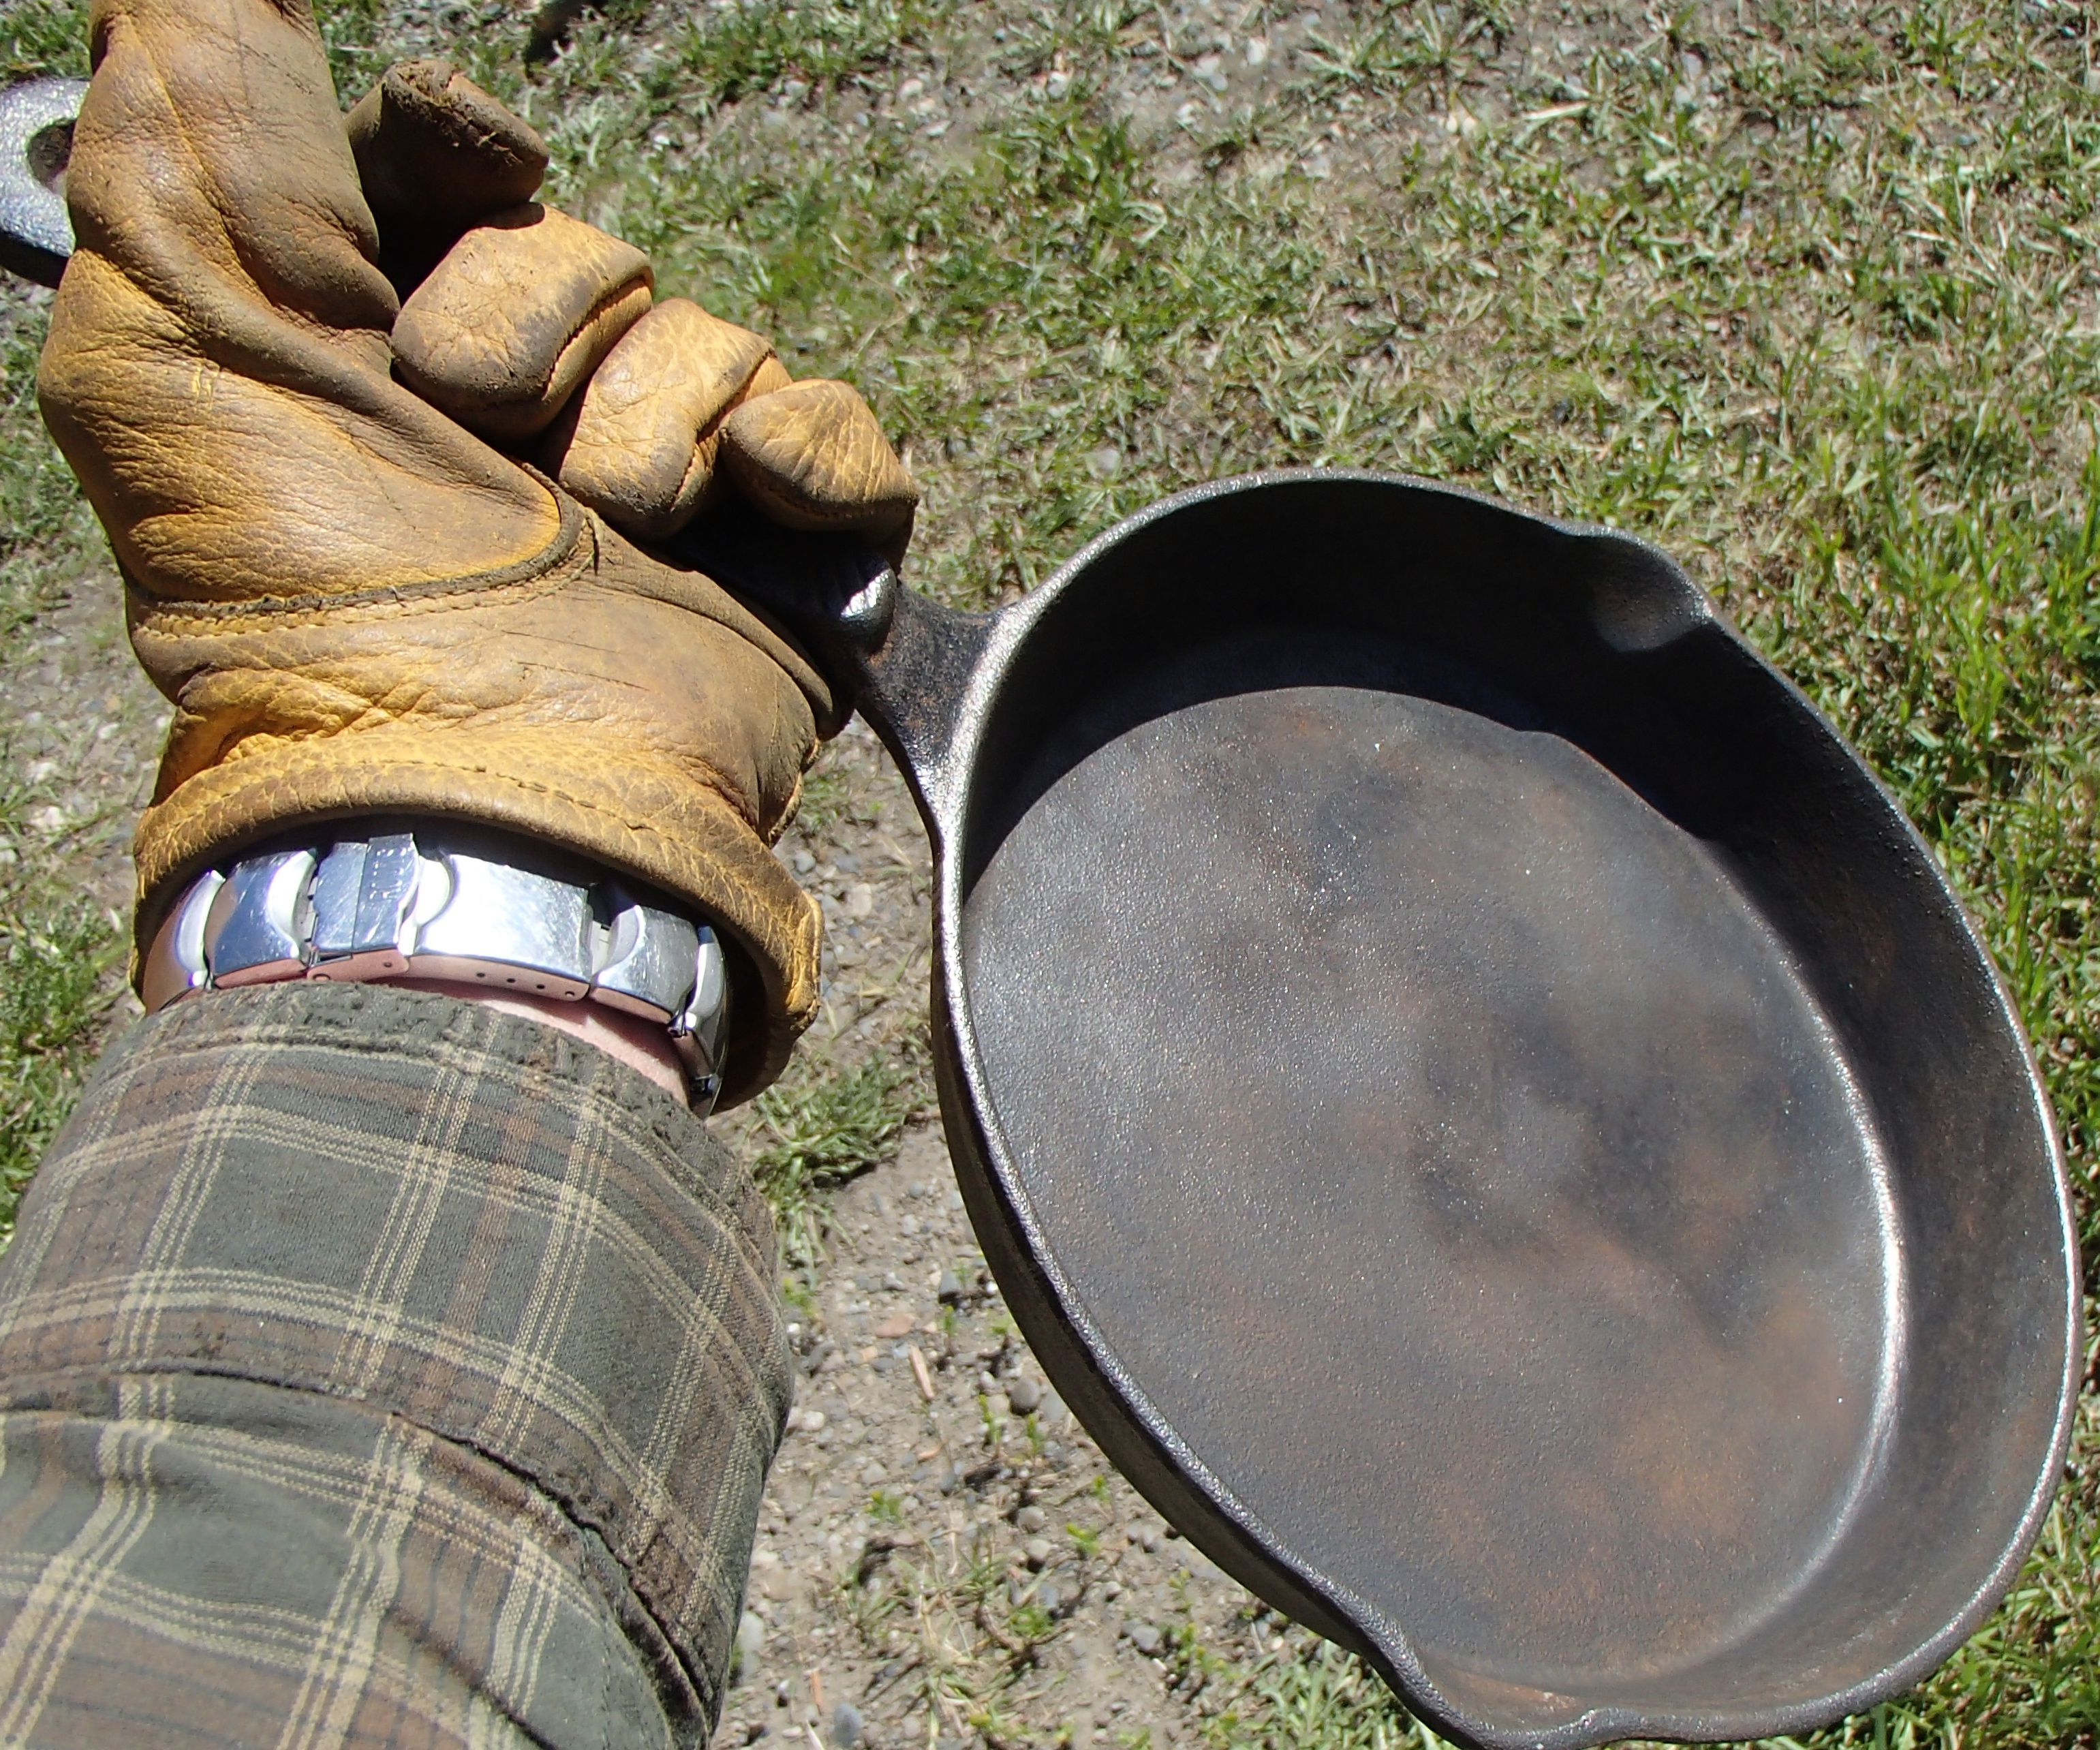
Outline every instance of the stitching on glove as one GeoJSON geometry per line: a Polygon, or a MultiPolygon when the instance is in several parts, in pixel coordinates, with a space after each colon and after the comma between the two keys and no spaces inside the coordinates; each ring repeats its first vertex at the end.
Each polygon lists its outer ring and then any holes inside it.
{"type": "MultiPolygon", "coordinates": [[[[588,524],[581,506],[535,469],[523,469],[547,489],[557,506],[559,524],[554,539],[538,553],[512,564],[452,578],[339,594],[261,598],[249,601],[220,603],[173,600],[153,596],[125,571],[127,593],[137,604],[132,615],[135,623],[145,625],[254,621],[275,628],[333,618],[362,608],[402,612],[424,603],[436,608],[457,604],[460,597],[483,602],[492,591],[540,584],[554,586],[569,580],[556,576],[566,563],[578,556],[588,524]]],[[[587,549],[587,557],[595,558],[595,541],[587,549]]]]}

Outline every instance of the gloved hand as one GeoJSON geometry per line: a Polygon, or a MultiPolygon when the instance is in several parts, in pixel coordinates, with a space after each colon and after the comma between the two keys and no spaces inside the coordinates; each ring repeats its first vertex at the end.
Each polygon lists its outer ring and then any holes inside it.
{"type": "Polygon", "coordinates": [[[818,736],[833,730],[840,705],[796,648],[704,576],[642,552],[611,525],[660,538],[732,488],[788,527],[856,529],[896,555],[907,538],[916,492],[863,402],[843,383],[792,382],[764,342],[683,302],[652,307],[650,266],[629,245],[532,201],[546,157],[532,130],[441,63],[399,67],[344,122],[304,0],[97,0],[92,24],[96,71],[77,127],[67,188],[77,242],[57,296],[38,384],[46,419],[103,521],[125,574],[134,648],[176,710],[155,794],[136,838],[141,947],[192,875],[232,852],[305,822],[375,813],[461,817],[530,834],[668,890],[722,926],[740,979],[724,1098],[747,1096],[775,1076],[816,1003],[820,918],[768,849],[791,815],[818,736]]]}

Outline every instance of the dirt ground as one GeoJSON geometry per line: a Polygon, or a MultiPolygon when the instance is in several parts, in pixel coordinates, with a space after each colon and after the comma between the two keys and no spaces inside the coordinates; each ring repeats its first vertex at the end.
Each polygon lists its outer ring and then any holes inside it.
{"type": "MultiPolygon", "coordinates": [[[[938,1120],[922,1110],[890,1163],[856,1178],[836,1195],[814,1295],[791,1328],[803,1371],[788,1437],[767,1492],[742,1628],[740,1671],[717,1742],[731,1746],[785,1734],[877,1746],[951,1746],[1006,1739],[1123,1745],[1190,1743],[1202,1716],[1182,1651],[1194,1633],[1215,1654],[1259,1649],[1279,1625],[1123,1483],[1046,1381],[1005,1312],[963,1209],[938,1120]]],[[[819,804],[780,846],[827,913],[824,1010],[805,1049],[814,1058],[923,1050],[930,859],[902,780],[866,725],[856,720],[825,757],[819,804]]]]}

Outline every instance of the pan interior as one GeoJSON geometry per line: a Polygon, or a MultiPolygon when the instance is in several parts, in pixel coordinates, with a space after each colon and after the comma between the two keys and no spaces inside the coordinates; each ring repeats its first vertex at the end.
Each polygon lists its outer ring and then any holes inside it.
{"type": "Polygon", "coordinates": [[[1818,1569],[1874,1472],[1899,1344],[1899,1258],[1882,1151],[1838,1048],[1781,944],[1708,851],[1567,740],[1453,686],[1394,686],[1406,661],[1267,636],[1127,683],[1040,755],[1021,806],[969,883],[960,929],[967,1010],[1002,1147],[1065,1288],[1154,1412],[1286,1551],[1400,1624],[1432,1680],[1547,1717],[1642,1695],[1754,1635],[1818,1569]]]}

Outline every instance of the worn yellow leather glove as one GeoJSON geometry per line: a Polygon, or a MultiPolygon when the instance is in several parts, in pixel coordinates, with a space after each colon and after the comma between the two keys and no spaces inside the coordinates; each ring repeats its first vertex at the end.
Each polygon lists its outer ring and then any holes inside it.
{"type": "Polygon", "coordinates": [[[793,810],[803,770],[840,708],[798,650],[707,577],[642,551],[611,525],[659,538],[731,489],[790,527],[848,528],[901,553],[916,494],[864,403],[844,384],[791,382],[762,340],[679,301],[654,307],[649,264],[628,245],[531,201],[546,157],[532,130],[440,63],[399,67],[344,122],[305,0],[98,0],[92,19],[95,73],[77,129],[67,189],[78,243],[58,293],[39,382],[45,418],[101,518],[126,576],[134,647],[176,710],[155,794],[137,833],[141,944],[191,876],[231,852],[305,822],[373,813],[461,817],[546,840],[669,891],[725,927],[739,992],[724,1098],[747,1096],[775,1075],[816,1003],[819,917],[768,849],[793,810]]]}

